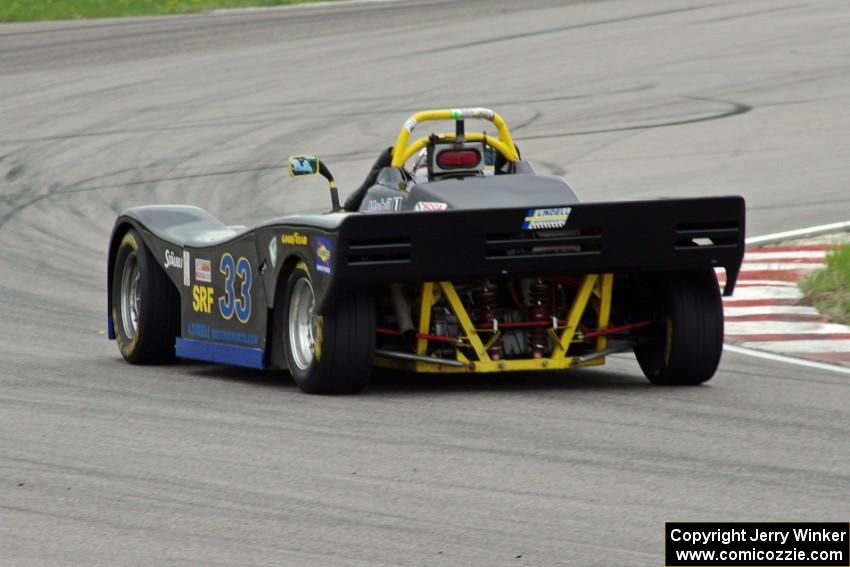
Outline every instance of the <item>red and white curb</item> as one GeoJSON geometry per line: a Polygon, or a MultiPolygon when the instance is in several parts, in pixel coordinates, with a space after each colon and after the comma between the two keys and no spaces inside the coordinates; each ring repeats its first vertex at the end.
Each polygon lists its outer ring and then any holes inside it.
{"type": "MultiPolygon", "coordinates": [[[[727,350],[748,354],[763,352],[762,358],[781,359],[786,362],[814,361],[804,365],[850,373],[850,327],[831,322],[814,308],[797,304],[803,295],[797,284],[808,273],[824,267],[825,256],[835,245],[830,243],[773,245],[747,248],[733,297],[724,298],[725,327],[727,350]]],[[[822,233],[828,230],[841,230],[850,227],[850,222],[828,225],[751,239],[747,244],[757,244],[822,233]]],[[[724,275],[719,273],[719,281],[724,282],[724,275]]]]}

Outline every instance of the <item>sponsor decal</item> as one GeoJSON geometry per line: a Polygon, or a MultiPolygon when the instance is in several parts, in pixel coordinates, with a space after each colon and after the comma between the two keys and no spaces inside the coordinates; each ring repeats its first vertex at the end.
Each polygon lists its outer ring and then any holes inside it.
{"type": "Polygon", "coordinates": [[[187,335],[193,338],[210,340],[218,342],[231,343],[247,346],[256,346],[260,344],[260,337],[254,334],[236,331],[230,331],[216,328],[205,324],[190,322],[187,328],[187,335]]]}
{"type": "Polygon", "coordinates": [[[316,269],[326,274],[331,274],[331,244],[328,239],[321,237],[317,237],[315,240],[316,254],[316,269]]]}
{"type": "Polygon", "coordinates": [[[414,207],[414,211],[424,211],[428,212],[443,211],[447,209],[447,203],[441,202],[435,202],[424,201],[416,203],[414,207]]]}
{"type": "Polygon", "coordinates": [[[466,118],[478,118],[492,120],[495,113],[491,110],[486,108],[476,107],[478,108],[473,108],[451,109],[452,119],[458,120],[466,118]]]}
{"type": "Polygon", "coordinates": [[[217,329],[213,329],[211,333],[211,339],[215,341],[222,342],[236,343],[248,346],[255,346],[259,344],[260,340],[258,335],[242,332],[217,329]]]}
{"type": "Polygon", "coordinates": [[[274,236],[270,241],[268,246],[269,256],[273,269],[276,267],[277,251],[277,240],[274,236]]]}
{"type": "Polygon", "coordinates": [[[190,256],[189,252],[184,250],[183,253],[182,263],[183,273],[183,283],[187,288],[190,284],[190,256]]]}
{"type": "Polygon", "coordinates": [[[210,338],[210,326],[202,323],[189,323],[189,325],[185,332],[191,337],[194,337],[198,339],[206,339],[210,338]]]}
{"type": "Polygon", "coordinates": [[[522,225],[522,230],[558,229],[565,226],[571,211],[571,207],[563,207],[561,208],[530,209],[527,214],[522,225]]]}
{"type": "Polygon", "coordinates": [[[308,243],[308,236],[295,232],[293,233],[286,233],[281,236],[281,242],[288,245],[295,246],[306,246],[308,243]]]}
{"type": "Polygon", "coordinates": [[[374,199],[367,202],[367,210],[372,211],[399,211],[403,202],[403,197],[384,197],[386,198],[374,199]]]}
{"type": "Polygon", "coordinates": [[[202,259],[196,258],[194,262],[195,276],[195,280],[199,282],[211,283],[211,261],[208,259],[202,259]]]}
{"type": "Polygon", "coordinates": [[[192,288],[192,306],[194,312],[211,314],[215,293],[214,288],[210,286],[194,285],[192,288]]]}
{"type": "Polygon", "coordinates": [[[167,248],[165,251],[164,268],[183,268],[183,258],[181,255],[177,255],[167,248]]]}
{"type": "Polygon", "coordinates": [[[188,251],[183,251],[181,256],[177,254],[166,248],[164,256],[164,261],[163,265],[166,269],[171,268],[183,269],[183,283],[186,287],[190,285],[190,275],[189,268],[190,256],[188,251]]]}

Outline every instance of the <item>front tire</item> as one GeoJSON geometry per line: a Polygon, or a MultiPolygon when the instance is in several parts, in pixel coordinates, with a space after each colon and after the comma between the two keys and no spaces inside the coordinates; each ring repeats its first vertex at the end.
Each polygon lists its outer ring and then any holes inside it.
{"type": "Polygon", "coordinates": [[[131,229],[122,237],[115,259],[112,283],[112,320],[118,347],[124,359],[133,364],[152,364],[170,362],[175,359],[175,342],[179,329],[179,297],[172,283],[157,263],[136,230],[131,229]]]}
{"type": "Polygon", "coordinates": [[[634,353],[645,375],[655,385],[696,385],[708,381],[715,373],[721,357],[723,347],[724,327],[722,302],[716,276],[710,271],[675,274],[659,287],[659,294],[654,298],[658,308],[655,325],[639,339],[634,353]]]}
{"type": "Polygon", "coordinates": [[[351,394],[359,392],[365,388],[371,377],[375,346],[375,312],[374,297],[370,290],[356,290],[346,295],[331,313],[319,316],[314,313],[316,302],[310,273],[304,263],[298,263],[288,279],[283,306],[283,347],[288,367],[296,384],[307,394],[351,394]]]}

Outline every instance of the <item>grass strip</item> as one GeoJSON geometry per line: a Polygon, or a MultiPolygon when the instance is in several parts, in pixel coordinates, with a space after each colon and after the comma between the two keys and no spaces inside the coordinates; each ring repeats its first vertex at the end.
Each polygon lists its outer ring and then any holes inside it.
{"type": "Polygon", "coordinates": [[[846,324],[850,324],[850,244],[837,247],[826,255],[825,268],[809,275],[802,280],[800,285],[804,293],[803,303],[816,307],[820,312],[834,320],[846,324]]]}
{"type": "Polygon", "coordinates": [[[264,6],[276,6],[302,3],[309,0],[0,0],[0,22],[12,22],[135,16],[168,15],[194,13],[224,8],[242,8],[264,6]]]}

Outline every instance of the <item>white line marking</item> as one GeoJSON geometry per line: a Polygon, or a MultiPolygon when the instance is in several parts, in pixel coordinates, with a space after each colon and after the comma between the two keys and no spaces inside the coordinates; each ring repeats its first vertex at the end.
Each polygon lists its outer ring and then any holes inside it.
{"type": "MultiPolygon", "coordinates": [[[[793,282],[785,282],[781,280],[738,280],[735,284],[736,289],[740,285],[747,286],[762,285],[766,285],[780,287],[797,287],[797,284],[793,282]]],[[[718,278],[718,282],[722,285],[726,283],[726,278],[718,278]]]]}
{"type": "Polygon", "coordinates": [[[796,315],[804,314],[811,315],[820,315],[816,308],[808,306],[792,306],[770,305],[756,306],[736,307],[732,306],[724,307],[724,315],[728,317],[746,316],[753,315],[787,315],[791,314],[796,315]]]}
{"type": "MultiPolygon", "coordinates": [[[[804,367],[850,375],[850,368],[836,365],[802,359],[756,350],[749,348],[724,344],[724,350],[738,354],[804,367]]],[[[745,239],[746,245],[762,245],[772,243],[778,243],[793,238],[805,237],[820,234],[850,230],[850,221],[846,221],[759,236],[745,239]]],[[[760,289],[755,286],[751,288],[739,288],[736,294],[737,299],[744,299],[745,291],[760,289]],[[744,290],[744,294],[739,293],[744,290]]],[[[761,346],[772,343],[785,349],[790,341],[767,341],[759,344],[761,346]]],[[[825,341],[811,341],[822,344],[836,343],[840,341],[825,341]]],[[[771,288],[761,287],[762,291],[771,288]]],[[[805,341],[793,341],[799,343],[805,341]]]]}
{"type": "Polygon", "coordinates": [[[763,244],[771,242],[779,242],[797,237],[802,237],[831,232],[850,230],[850,221],[841,222],[814,226],[806,228],[776,233],[744,239],[747,245],[758,244],[763,244]]]}
{"type": "Polygon", "coordinates": [[[794,282],[775,280],[768,280],[748,279],[746,280],[741,280],[736,283],[736,287],[739,286],[765,286],[788,287],[794,288],[798,285],[794,282]]]}
{"type": "Polygon", "coordinates": [[[774,321],[745,321],[741,322],[725,321],[725,332],[729,335],[768,335],[781,334],[785,335],[804,334],[850,334],[850,327],[842,325],[829,323],[774,321]]]}
{"type": "Polygon", "coordinates": [[[748,348],[744,348],[727,344],[724,344],[724,350],[737,354],[740,354],[773,361],[796,365],[822,370],[835,372],[850,375],[850,368],[841,366],[817,362],[766,352],[762,352],[748,348]]]}
{"type": "Polygon", "coordinates": [[[752,262],[744,261],[741,267],[741,273],[761,271],[787,271],[810,270],[821,269],[826,265],[822,263],[792,263],[770,262],[752,262]]]}
{"type": "Polygon", "coordinates": [[[804,251],[770,252],[745,252],[745,259],[749,261],[772,260],[799,259],[822,259],[826,257],[827,251],[804,251]]]}
{"type": "Polygon", "coordinates": [[[731,298],[724,298],[724,302],[733,302],[739,300],[757,300],[780,299],[800,299],[803,295],[801,291],[796,287],[762,286],[744,286],[746,287],[736,288],[731,298]]]}
{"type": "Polygon", "coordinates": [[[793,340],[789,341],[774,341],[752,342],[744,342],[740,346],[747,348],[753,348],[775,352],[798,353],[806,353],[815,354],[819,353],[850,352],[850,340],[793,340]]]}

